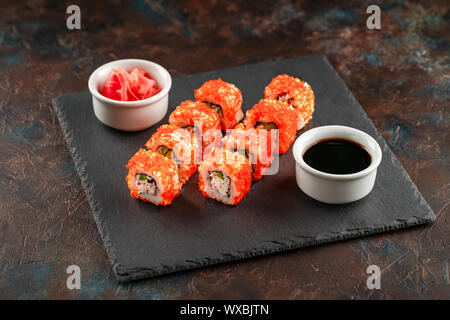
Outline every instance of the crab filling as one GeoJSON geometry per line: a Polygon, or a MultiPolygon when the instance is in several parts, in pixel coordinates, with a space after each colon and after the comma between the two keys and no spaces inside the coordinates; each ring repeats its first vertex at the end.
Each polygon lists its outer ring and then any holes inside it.
{"type": "Polygon", "coordinates": [[[260,121],[256,122],[255,127],[256,128],[269,130],[278,129],[277,125],[273,122],[258,122],[260,121]]]}
{"type": "Polygon", "coordinates": [[[142,173],[138,173],[140,174],[136,174],[136,185],[138,190],[138,194],[147,194],[155,196],[157,195],[158,190],[156,182],[154,179],[142,173]]]}
{"type": "Polygon", "coordinates": [[[209,173],[209,177],[211,188],[221,196],[225,197],[229,197],[230,195],[230,178],[220,171],[210,171],[209,173]]]}
{"type": "Polygon", "coordinates": [[[210,108],[216,111],[220,118],[221,116],[222,118],[223,113],[222,108],[221,106],[210,102],[204,101],[203,103],[207,104],[210,108]]]}

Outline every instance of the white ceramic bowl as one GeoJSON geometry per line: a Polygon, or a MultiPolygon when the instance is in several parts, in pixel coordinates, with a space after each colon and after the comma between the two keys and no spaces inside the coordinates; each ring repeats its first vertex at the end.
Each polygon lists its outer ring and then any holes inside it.
{"type": "Polygon", "coordinates": [[[110,62],[101,66],[95,70],[89,78],[88,85],[90,91],[92,95],[94,112],[97,118],[103,123],[109,126],[120,130],[129,131],[136,131],[145,129],[153,125],[161,120],[166,115],[168,107],[168,95],[172,82],[171,77],[167,70],[158,64],[146,60],[134,59],[124,59],[110,62]],[[119,101],[107,98],[100,94],[104,84],[111,73],[117,66],[129,71],[134,68],[138,68],[147,72],[156,82],[161,91],[157,94],[149,98],[137,101],[119,101]]]}
{"type": "Polygon", "coordinates": [[[369,135],[359,130],[350,127],[333,125],[314,128],[300,135],[294,143],[293,152],[296,163],[296,180],[298,185],[303,192],[309,196],[321,202],[332,204],[340,204],[352,202],[361,199],[371,192],[374,186],[377,170],[382,158],[382,153],[379,144],[369,135]],[[303,158],[305,151],[320,140],[327,138],[345,138],[356,142],[363,146],[369,153],[371,157],[371,164],[365,169],[359,172],[351,174],[331,174],[319,171],[306,164],[303,158]]]}

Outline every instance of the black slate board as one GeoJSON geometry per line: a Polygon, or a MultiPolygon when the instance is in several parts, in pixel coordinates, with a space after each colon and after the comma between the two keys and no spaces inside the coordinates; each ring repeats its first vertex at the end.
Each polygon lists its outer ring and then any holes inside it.
{"type": "MultiPolygon", "coordinates": [[[[193,99],[193,91],[205,81],[219,77],[236,85],[242,90],[245,111],[262,98],[264,88],[274,76],[284,73],[299,77],[311,84],[316,96],[316,110],[309,128],[324,125],[336,124],[352,126],[368,133],[378,141],[384,153],[373,192],[362,200],[346,205],[326,205],[309,198],[297,188],[294,173],[294,161],[291,150],[280,158],[280,168],[278,174],[266,177],[256,183],[243,201],[237,207],[230,207],[203,197],[199,191],[197,174],[184,186],[180,195],[169,207],[157,207],[131,198],[125,181],[127,160],[143,145],[159,125],[144,131],[133,133],[117,131],[101,124],[93,113],[90,94],[86,92],[69,94],[53,100],[56,111],[115,273],[119,281],[126,281],[292,249],[397,229],[433,221],[435,215],[363,110],[325,57],[313,56],[286,60],[260,63],[173,79],[169,109],[175,108],[182,100],[193,99]]],[[[168,114],[160,124],[167,123],[168,114]]]]}

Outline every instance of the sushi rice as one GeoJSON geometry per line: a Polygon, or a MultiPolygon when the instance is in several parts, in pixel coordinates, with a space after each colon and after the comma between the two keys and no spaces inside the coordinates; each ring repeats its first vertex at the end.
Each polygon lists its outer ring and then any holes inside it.
{"type": "Polygon", "coordinates": [[[297,127],[297,112],[292,108],[282,102],[275,100],[263,99],[246,112],[246,117],[244,120],[244,124],[246,128],[253,127],[270,130],[278,130],[279,137],[278,146],[274,151],[282,154],[286,152],[294,141],[296,137],[297,127]]]}
{"type": "Polygon", "coordinates": [[[253,181],[260,180],[272,163],[274,151],[275,141],[272,142],[272,136],[271,131],[263,129],[247,128],[243,128],[243,126],[238,126],[223,138],[223,148],[232,152],[239,152],[247,158],[252,167],[252,177],[253,181]]]}
{"type": "Polygon", "coordinates": [[[142,200],[150,202],[156,205],[161,205],[165,206],[170,204],[175,197],[179,194],[182,185],[179,179],[177,166],[173,161],[156,152],[140,149],[129,161],[126,167],[129,169],[126,179],[130,192],[131,196],[142,200]]]}
{"type": "Polygon", "coordinates": [[[199,140],[195,138],[194,134],[188,130],[171,125],[162,125],[151,137],[147,142],[145,146],[151,151],[159,153],[175,162],[177,166],[179,178],[181,183],[185,184],[196,171],[201,158],[201,148],[199,140]]]}
{"type": "Polygon", "coordinates": [[[207,81],[198,89],[194,91],[196,101],[197,100],[206,103],[211,108],[217,112],[219,116],[222,130],[232,129],[244,116],[241,108],[243,101],[241,91],[233,84],[226,82],[219,78],[220,79],[207,81]]]}
{"type": "Polygon", "coordinates": [[[171,114],[169,118],[169,123],[172,125],[190,130],[195,133],[196,137],[201,138],[203,147],[212,146],[219,146],[222,138],[222,135],[219,116],[215,111],[202,102],[186,100],[179,105],[171,114]]]}
{"type": "Polygon", "coordinates": [[[315,99],[313,91],[311,87],[308,83],[296,78],[283,74],[284,75],[279,75],[272,79],[269,85],[266,86],[264,93],[266,99],[271,99],[280,101],[295,109],[298,115],[297,130],[301,129],[311,120],[315,104],[315,99]]]}
{"type": "Polygon", "coordinates": [[[221,148],[213,148],[209,154],[204,158],[198,169],[199,173],[199,187],[205,197],[211,198],[228,205],[235,205],[243,199],[250,189],[251,183],[251,166],[247,159],[242,155],[238,153],[234,153],[221,148]]]}

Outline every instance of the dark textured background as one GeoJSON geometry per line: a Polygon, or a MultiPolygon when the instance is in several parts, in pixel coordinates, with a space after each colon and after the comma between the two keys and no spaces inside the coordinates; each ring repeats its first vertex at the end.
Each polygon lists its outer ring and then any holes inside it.
{"type": "Polygon", "coordinates": [[[378,1],[382,11],[382,30],[366,30],[365,25],[367,1],[280,1],[276,7],[273,1],[232,1],[216,2],[208,8],[202,1],[114,1],[113,2],[81,1],[82,31],[68,31],[65,27],[66,7],[73,2],[55,1],[2,1],[0,18],[0,298],[282,298],[286,299],[341,298],[449,298],[450,223],[449,218],[449,52],[449,6],[447,1],[378,1]],[[74,91],[85,90],[88,77],[94,68],[110,60],[132,57],[154,60],[165,66],[175,76],[235,66],[253,62],[301,56],[312,54],[326,55],[382,134],[436,214],[437,220],[429,226],[307,249],[125,284],[116,282],[50,101],[53,97],[74,91]],[[366,288],[366,267],[377,263],[382,269],[382,290],[371,291],[366,288]],[[71,264],[80,265],[82,272],[82,290],[66,290],[66,267],[71,264]]]}
{"type": "Polygon", "coordinates": [[[315,127],[327,125],[346,125],[363,131],[377,140],[383,153],[373,191],[362,200],[340,206],[323,204],[313,200],[300,191],[295,182],[295,164],[292,148],[285,154],[280,156],[278,172],[252,184],[251,190],[237,206],[227,206],[203,196],[198,188],[198,175],[194,175],[183,187],[178,197],[168,207],[156,207],[131,198],[124,178],[127,172],[125,165],[129,159],[152,135],[160,124],[138,132],[123,132],[109,128],[95,118],[90,91],[67,94],[52,101],[104,244],[117,278],[121,281],[134,280],[277,252],[413,226],[433,221],[436,217],[367,116],[325,57],[316,55],[306,57],[258,63],[175,78],[169,95],[170,107],[161,124],[167,123],[170,113],[183,101],[192,98],[195,89],[200,87],[206,80],[221,78],[234,84],[242,91],[244,100],[242,108],[244,113],[259,101],[266,85],[277,75],[287,73],[302,77],[314,90],[316,108],[313,119],[300,133],[315,127]]]}

